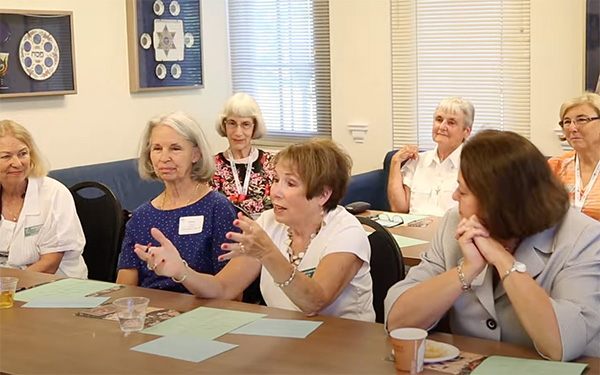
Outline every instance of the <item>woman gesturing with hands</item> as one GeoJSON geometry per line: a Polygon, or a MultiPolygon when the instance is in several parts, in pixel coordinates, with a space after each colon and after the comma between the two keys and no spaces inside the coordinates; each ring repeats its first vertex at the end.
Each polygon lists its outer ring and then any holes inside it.
{"type": "Polygon", "coordinates": [[[484,131],[468,140],[462,150],[458,186],[452,197],[458,202],[458,208],[447,213],[427,252],[422,255],[422,262],[410,270],[405,280],[399,282],[389,290],[385,303],[387,328],[411,327],[432,328],[444,314],[449,313],[451,333],[514,343],[534,347],[542,357],[554,360],[571,360],[581,355],[600,356],[600,224],[569,206],[568,193],[547,166],[545,158],[528,140],[512,132],[484,131]]]}
{"type": "Polygon", "coordinates": [[[135,253],[158,274],[171,277],[197,296],[203,298],[235,299],[259,275],[262,295],[268,306],[301,311],[308,315],[323,314],[359,320],[374,321],[375,315],[372,303],[372,283],[370,275],[370,248],[366,233],[357,219],[338,204],[344,195],[350,174],[351,160],[347,154],[330,140],[312,140],[307,142],[293,145],[279,152],[274,159],[275,177],[271,193],[273,209],[264,212],[255,222],[240,213],[233,223],[241,232],[230,231],[226,234],[220,249],[228,252],[219,256],[220,261],[230,259],[229,263],[214,276],[197,272],[189,268],[181,258],[175,246],[156,229],[152,229],[151,234],[160,243],[161,247],[136,246],[135,253]]]}

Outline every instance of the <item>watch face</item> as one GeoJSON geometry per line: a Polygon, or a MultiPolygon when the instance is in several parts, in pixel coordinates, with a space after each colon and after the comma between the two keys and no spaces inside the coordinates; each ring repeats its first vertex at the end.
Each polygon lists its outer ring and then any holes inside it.
{"type": "Polygon", "coordinates": [[[526,265],[523,263],[516,261],[513,266],[517,272],[523,273],[527,271],[526,265]]]}

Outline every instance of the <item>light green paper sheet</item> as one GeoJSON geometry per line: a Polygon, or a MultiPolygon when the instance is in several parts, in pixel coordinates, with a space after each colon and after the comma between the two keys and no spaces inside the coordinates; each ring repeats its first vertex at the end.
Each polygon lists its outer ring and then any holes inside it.
{"type": "Polygon", "coordinates": [[[170,335],[177,335],[193,337],[211,340],[226,334],[235,329],[266,316],[265,314],[252,313],[230,310],[200,307],[141,331],[143,333],[163,336],[170,335]]]}
{"type": "Polygon", "coordinates": [[[115,286],[115,284],[106,282],[91,280],[73,279],[72,278],[59,280],[18,292],[15,295],[15,300],[26,302],[30,302],[41,297],[84,297],[90,294],[115,286]]]}
{"type": "Polygon", "coordinates": [[[587,365],[579,363],[560,362],[556,362],[544,360],[537,360],[517,358],[501,356],[490,356],[472,371],[471,375],[494,375],[499,374],[522,375],[577,375],[581,374],[587,365]]]}
{"type": "Polygon", "coordinates": [[[407,237],[401,236],[396,234],[392,234],[401,249],[405,247],[406,247],[423,244],[428,243],[428,241],[407,237]]]}
{"type": "Polygon", "coordinates": [[[41,297],[27,303],[22,306],[24,308],[81,308],[88,309],[97,307],[103,303],[110,299],[110,297],[75,297],[54,296],[50,297],[41,297]]]}

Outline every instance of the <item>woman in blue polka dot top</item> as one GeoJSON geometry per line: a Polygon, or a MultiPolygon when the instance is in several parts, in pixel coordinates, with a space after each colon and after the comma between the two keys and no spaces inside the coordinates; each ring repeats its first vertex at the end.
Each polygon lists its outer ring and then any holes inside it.
{"type": "Polygon", "coordinates": [[[206,184],[214,175],[214,163],[212,154],[202,130],[198,124],[182,112],[176,112],[171,114],[155,117],[148,122],[141,139],[139,158],[139,172],[141,177],[147,179],[157,179],[164,182],[165,190],[155,198],[137,208],[128,222],[119,261],[117,283],[181,292],[188,292],[178,279],[158,275],[135,255],[134,244],[160,245],[151,237],[150,230],[156,228],[169,236],[177,246],[183,259],[189,267],[197,271],[214,275],[227,264],[217,259],[222,254],[221,245],[225,241],[225,233],[236,229],[232,224],[236,216],[236,211],[228,199],[213,190],[206,184]]]}

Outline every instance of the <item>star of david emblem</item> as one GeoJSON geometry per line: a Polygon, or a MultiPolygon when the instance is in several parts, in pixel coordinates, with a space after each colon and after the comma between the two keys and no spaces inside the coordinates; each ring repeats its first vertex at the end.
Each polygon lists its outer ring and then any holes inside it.
{"type": "Polygon", "coordinates": [[[170,50],[175,50],[176,48],[174,41],[175,36],[176,32],[170,32],[165,24],[163,31],[158,32],[159,39],[159,43],[157,49],[162,50],[167,57],[170,50]]]}

